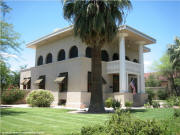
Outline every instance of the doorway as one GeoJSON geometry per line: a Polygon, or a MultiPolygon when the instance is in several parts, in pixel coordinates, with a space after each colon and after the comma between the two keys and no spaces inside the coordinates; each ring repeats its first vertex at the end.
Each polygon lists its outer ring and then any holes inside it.
{"type": "Polygon", "coordinates": [[[134,93],[138,93],[138,76],[133,74],[128,74],[128,92],[136,94],[134,93]]]}

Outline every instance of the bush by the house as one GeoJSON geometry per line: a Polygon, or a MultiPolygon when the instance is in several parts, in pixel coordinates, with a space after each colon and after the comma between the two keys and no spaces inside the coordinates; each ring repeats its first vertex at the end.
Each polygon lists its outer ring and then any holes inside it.
{"type": "Polygon", "coordinates": [[[49,107],[54,100],[54,98],[51,92],[47,90],[34,90],[30,93],[29,94],[26,100],[28,104],[29,104],[33,107],[49,107]]]}
{"type": "Polygon", "coordinates": [[[151,105],[152,105],[152,101],[155,96],[155,94],[151,89],[147,89],[146,92],[148,95],[148,101],[150,104],[151,105]]]}
{"type": "Polygon", "coordinates": [[[113,114],[111,118],[103,125],[99,125],[84,127],[81,130],[81,131],[80,135],[126,135],[159,135],[164,134],[162,135],[168,134],[167,129],[165,125],[161,125],[164,123],[160,123],[154,120],[150,120],[146,121],[140,120],[131,116],[130,113],[125,112],[121,110],[117,110],[115,114],[113,114]]]}
{"type": "Polygon", "coordinates": [[[167,101],[170,106],[180,106],[180,97],[175,96],[171,96],[170,99],[169,97],[167,101]]]}
{"type": "Polygon", "coordinates": [[[180,109],[174,109],[174,117],[180,117],[180,109]]]}
{"type": "Polygon", "coordinates": [[[157,101],[152,101],[152,104],[153,108],[159,108],[160,106],[159,102],[157,101]]]}
{"type": "Polygon", "coordinates": [[[132,107],[133,103],[131,102],[126,101],[125,103],[125,107],[129,108],[128,109],[132,107]]]}
{"type": "Polygon", "coordinates": [[[121,107],[121,103],[119,101],[112,98],[108,98],[105,102],[105,106],[109,108],[111,107],[115,109],[120,108],[121,107]]]}
{"type": "Polygon", "coordinates": [[[168,94],[166,90],[159,90],[157,93],[158,98],[161,100],[165,100],[168,96],[168,94]]]}
{"type": "Polygon", "coordinates": [[[145,105],[144,103],[144,107],[147,108],[151,108],[151,106],[149,102],[148,101],[145,105]]]}
{"type": "Polygon", "coordinates": [[[3,91],[2,95],[1,99],[2,97],[2,103],[5,104],[11,104],[15,103],[19,100],[23,99],[25,95],[26,92],[23,90],[15,89],[11,89],[13,90],[9,90],[3,91]]]}
{"type": "Polygon", "coordinates": [[[112,98],[108,98],[107,100],[106,98],[105,105],[105,106],[109,108],[112,107],[113,99],[112,98]]]}

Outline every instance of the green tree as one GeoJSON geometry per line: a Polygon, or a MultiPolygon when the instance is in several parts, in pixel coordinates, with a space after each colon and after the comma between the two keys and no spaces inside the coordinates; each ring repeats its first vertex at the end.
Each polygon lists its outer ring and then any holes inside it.
{"type": "Polygon", "coordinates": [[[160,86],[160,81],[154,76],[156,75],[150,74],[150,76],[146,79],[145,83],[146,87],[156,87],[160,86]]]}
{"type": "Polygon", "coordinates": [[[20,49],[20,46],[21,42],[19,41],[20,35],[19,33],[15,32],[12,24],[10,24],[6,21],[5,20],[5,15],[11,11],[11,9],[5,2],[1,0],[0,3],[1,13],[2,11],[3,16],[3,20],[0,21],[1,30],[0,39],[0,56],[2,60],[4,52],[8,53],[12,50],[15,50],[17,53],[20,49]]]}
{"type": "Polygon", "coordinates": [[[176,37],[174,43],[175,44],[170,45],[168,49],[168,53],[170,57],[170,62],[172,63],[173,69],[179,70],[180,72],[180,38],[176,37]]]}
{"type": "Polygon", "coordinates": [[[117,34],[119,25],[123,22],[125,13],[131,8],[131,4],[130,0],[82,0],[84,1],[76,0],[65,0],[63,9],[64,11],[64,18],[72,22],[73,22],[74,26],[73,27],[75,36],[79,36],[81,38],[82,42],[84,42],[89,46],[92,48],[91,71],[92,69],[92,84],[91,97],[89,109],[88,111],[93,113],[100,112],[105,112],[104,107],[102,91],[102,80],[101,76],[102,72],[101,55],[101,48],[105,45],[103,44],[108,43],[112,41],[117,34]]]}
{"type": "Polygon", "coordinates": [[[173,93],[177,95],[178,92],[176,87],[174,78],[175,74],[175,70],[174,70],[171,62],[170,61],[170,56],[168,54],[164,54],[160,59],[159,61],[154,63],[154,69],[159,72],[160,75],[167,77],[167,78],[170,82],[171,86],[171,94],[173,94],[173,93]]]}
{"type": "Polygon", "coordinates": [[[1,83],[0,81],[1,92],[6,89],[8,88],[8,87],[11,83],[11,70],[10,69],[5,62],[1,61],[0,62],[0,79],[1,83]]]}
{"type": "Polygon", "coordinates": [[[171,44],[168,49],[167,52],[168,53],[170,57],[170,61],[172,65],[172,67],[175,73],[174,78],[176,90],[178,95],[180,95],[180,38],[176,37],[174,41],[174,44],[171,44]]]}

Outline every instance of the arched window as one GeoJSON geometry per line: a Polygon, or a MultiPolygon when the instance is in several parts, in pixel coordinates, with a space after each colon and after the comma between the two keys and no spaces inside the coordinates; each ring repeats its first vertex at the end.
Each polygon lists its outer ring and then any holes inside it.
{"type": "Polygon", "coordinates": [[[106,50],[102,50],[101,53],[101,57],[102,61],[109,61],[109,56],[106,50]]]}
{"type": "Polygon", "coordinates": [[[92,53],[92,49],[89,47],[87,47],[86,50],[86,57],[91,58],[92,56],[91,51],[92,53]]]}
{"type": "Polygon", "coordinates": [[[127,61],[131,61],[130,60],[128,56],[125,56],[125,58],[127,61]]]}
{"type": "Polygon", "coordinates": [[[70,50],[69,54],[69,58],[73,58],[78,57],[78,48],[75,46],[73,46],[70,50]]]}
{"type": "Polygon", "coordinates": [[[46,64],[51,63],[52,63],[52,54],[50,52],[46,57],[46,64]]]}
{"type": "Polygon", "coordinates": [[[113,60],[119,60],[119,56],[118,53],[114,53],[113,56],[113,60]]]}
{"type": "Polygon", "coordinates": [[[65,59],[65,51],[63,49],[59,51],[58,56],[58,61],[66,60],[65,59]]]}
{"type": "Polygon", "coordinates": [[[138,63],[138,60],[136,59],[134,59],[133,62],[138,63]]]}
{"type": "Polygon", "coordinates": [[[39,56],[37,63],[38,66],[43,64],[43,57],[41,56],[39,56]]]}

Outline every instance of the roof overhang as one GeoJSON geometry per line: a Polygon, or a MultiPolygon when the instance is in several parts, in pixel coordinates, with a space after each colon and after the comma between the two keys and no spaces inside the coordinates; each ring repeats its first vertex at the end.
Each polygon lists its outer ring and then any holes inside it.
{"type": "Polygon", "coordinates": [[[135,39],[136,41],[134,42],[139,41],[144,41],[145,44],[144,45],[152,44],[156,43],[156,40],[153,38],[135,29],[127,25],[123,25],[119,27],[119,32],[122,33],[127,33],[128,35],[127,39],[128,38],[131,39],[135,39]]]}
{"type": "MultiPolygon", "coordinates": [[[[52,33],[42,37],[38,39],[27,44],[27,48],[31,48],[35,49],[40,46],[43,45],[47,44],[47,43],[55,41],[71,35],[73,35],[73,25],[71,25],[71,26],[58,30],[52,33]]],[[[126,25],[123,25],[119,27],[119,32],[126,33],[128,33],[128,38],[134,38],[139,41],[145,41],[145,45],[152,44],[156,42],[157,41],[153,38],[135,29],[131,27],[126,25]]]]}

